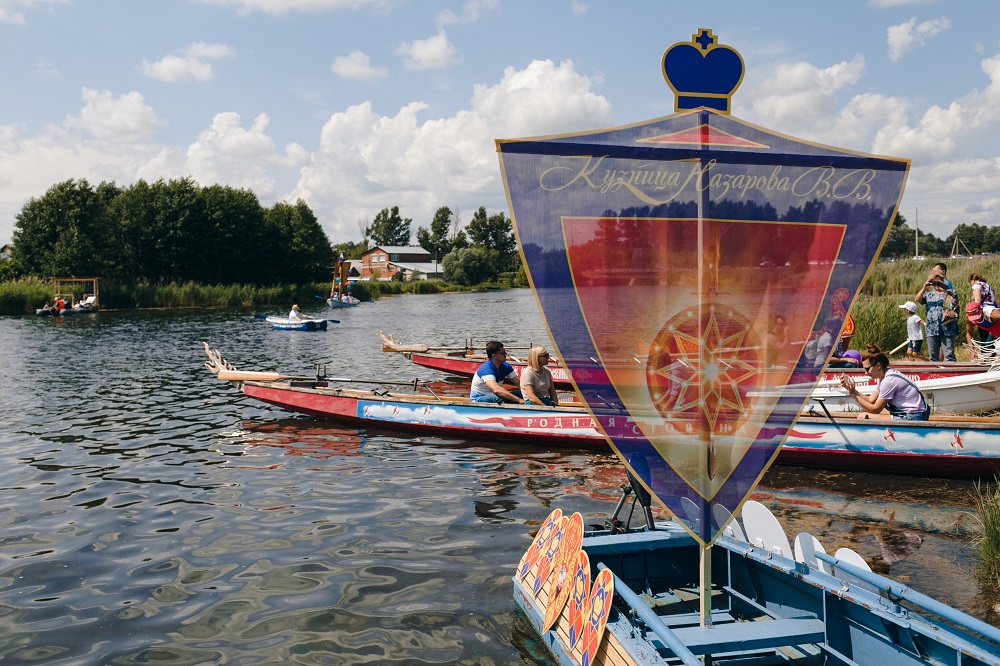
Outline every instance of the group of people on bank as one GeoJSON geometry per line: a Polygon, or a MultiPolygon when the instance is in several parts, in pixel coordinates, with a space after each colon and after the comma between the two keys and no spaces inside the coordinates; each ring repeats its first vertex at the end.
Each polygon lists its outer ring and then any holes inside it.
{"type": "Polygon", "coordinates": [[[964,314],[966,325],[966,342],[971,346],[978,336],[980,342],[992,342],[1000,337],[1000,312],[993,287],[978,273],[973,271],[968,280],[971,292],[971,299],[965,306],[963,314],[959,312],[957,292],[947,277],[947,266],[937,262],[912,301],[908,301],[898,307],[907,311],[908,357],[916,357],[920,354],[923,340],[927,341],[928,359],[932,361],[956,361],[955,346],[959,331],[958,319],[964,314]],[[917,316],[917,307],[920,303],[925,306],[925,320],[917,316]]]}

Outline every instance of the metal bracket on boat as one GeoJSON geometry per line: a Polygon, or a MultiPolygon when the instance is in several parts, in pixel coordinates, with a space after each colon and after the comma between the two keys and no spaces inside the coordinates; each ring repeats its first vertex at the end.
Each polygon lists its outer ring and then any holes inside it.
{"type": "Polygon", "coordinates": [[[318,364],[316,367],[316,377],[317,381],[325,381],[327,376],[327,364],[318,364]]]}

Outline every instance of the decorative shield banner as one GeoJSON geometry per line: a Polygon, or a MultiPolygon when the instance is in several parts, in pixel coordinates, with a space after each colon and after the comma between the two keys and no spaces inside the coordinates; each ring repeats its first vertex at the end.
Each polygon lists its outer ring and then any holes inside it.
{"type": "Polygon", "coordinates": [[[713,503],[734,514],[771,463],[817,379],[826,359],[816,359],[809,342],[824,332],[836,335],[891,226],[908,172],[909,160],[869,155],[797,140],[706,107],[628,126],[573,134],[496,142],[521,256],[551,337],[587,407],[633,475],[705,545],[716,539],[720,528],[711,521],[713,503]]]}

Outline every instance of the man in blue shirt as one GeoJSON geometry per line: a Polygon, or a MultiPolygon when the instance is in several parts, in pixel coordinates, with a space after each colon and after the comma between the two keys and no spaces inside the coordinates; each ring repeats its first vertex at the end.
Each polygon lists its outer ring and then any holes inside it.
{"type": "Polygon", "coordinates": [[[509,390],[503,387],[503,382],[509,382],[515,386],[519,385],[518,376],[510,364],[506,362],[507,354],[501,342],[493,340],[487,343],[485,350],[487,357],[486,361],[479,367],[473,377],[470,392],[470,397],[473,401],[497,403],[509,402],[520,404],[524,403],[519,389],[509,390]]]}

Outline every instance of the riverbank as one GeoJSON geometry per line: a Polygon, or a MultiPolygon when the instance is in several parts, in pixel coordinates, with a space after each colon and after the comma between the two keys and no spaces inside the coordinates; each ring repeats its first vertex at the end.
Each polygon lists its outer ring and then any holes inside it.
{"type": "MultiPolygon", "coordinates": [[[[293,284],[261,287],[254,285],[204,285],[191,282],[182,283],[122,285],[101,281],[99,306],[105,310],[159,309],[167,308],[276,307],[286,309],[293,303],[303,304],[324,302],[329,295],[330,283],[293,284]]],[[[362,301],[374,301],[383,296],[399,294],[434,294],[511,288],[504,284],[493,284],[465,287],[441,281],[418,280],[413,282],[377,281],[356,282],[351,285],[351,294],[362,301]]],[[[46,302],[52,302],[54,294],[52,282],[26,277],[20,280],[0,283],[0,315],[17,315],[32,314],[46,302]]],[[[74,292],[74,301],[83,297],[83,287],[74,292]]]]}

